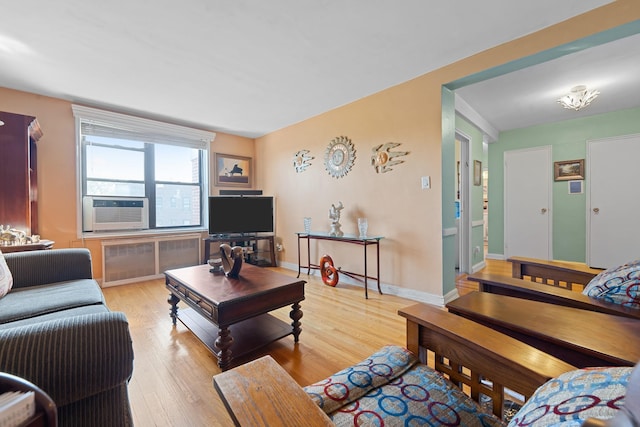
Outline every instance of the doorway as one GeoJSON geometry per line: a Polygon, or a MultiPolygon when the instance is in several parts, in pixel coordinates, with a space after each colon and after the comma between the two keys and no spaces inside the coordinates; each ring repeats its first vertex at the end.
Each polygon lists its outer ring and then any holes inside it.
{"type": "Polygon", "coordinates": [[[457,130],[455,134],[456,168],[456,182],[455,189],[456,217],[455,221],[456,229],[456,274],[467,273],[471,273],[471,245],[470,241],[471,231],[470,208],[470,189],[469,185],[470,177],[469,167],[470,151],[470,138],[457,130]]]}

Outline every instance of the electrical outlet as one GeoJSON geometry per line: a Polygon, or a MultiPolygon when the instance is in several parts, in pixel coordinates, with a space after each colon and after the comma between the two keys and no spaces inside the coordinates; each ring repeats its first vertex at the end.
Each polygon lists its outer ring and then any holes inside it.
{"type": "Polygon", "coordinates": [[[424,189],[430,189],[430,176],[425,176],[421,177],[421,188],[424,189]]]}

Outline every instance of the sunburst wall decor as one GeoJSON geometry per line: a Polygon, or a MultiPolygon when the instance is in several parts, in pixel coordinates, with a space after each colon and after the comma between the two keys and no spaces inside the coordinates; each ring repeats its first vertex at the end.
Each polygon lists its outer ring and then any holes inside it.
{"type": "Polygon", "coordinates": [[[325,160],[325,168],[332,177],[339,178],[346,176],[353,166],[356,156],[356,151],[354,146],[350,139],[344,136],[340,136],[333,139],[329,144],[325,151],[324,162],[325,160]]]}

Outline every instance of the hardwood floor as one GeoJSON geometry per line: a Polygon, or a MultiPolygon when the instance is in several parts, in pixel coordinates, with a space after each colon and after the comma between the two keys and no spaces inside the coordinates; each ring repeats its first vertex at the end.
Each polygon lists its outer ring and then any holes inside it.
{"type": "MultiPolygon", "coordinates": [[[[228,426],[233,424],[212,384],[212,377],[220,371],[213,355],[193,334],[180,323],[173,328],[169,316],[168,292],[162,279],[103,289],[109,307],[115,311],[123,311],[129,319],[135,354],[134,371],[129,387],[131,405],[136,426],[228,426]]],[[[302,303],[303,316],[300,342],[295,344],[291,336],[272,344],[252,357],[269,354],[301,385],[308,385],[362,360],[384,345],[390,344],[405,345],[405,320],[397,315],[397,310],[416,302],[391,295],[380,295],[375,291],[369,293],[369,299],[365,301],[363,288],[340,284],[335,288],[324,285],[318,277],[302,275],[307,282],[305,290],[306,298],[302,303]]],[[[466,281],[464,275],[458,278],[457,287],[461,295],[478,288],[474,282],[466,281]]],[[[510,272],[510,266],[505,262],[489,260],[486,268],[493,272],[510,272]]],[[[272,312],[277,317],[288,322],[290,307],[272,312]]],[[[295,276],[295,272],[286,269],[276,268],[280,273],[295,276]]]]}

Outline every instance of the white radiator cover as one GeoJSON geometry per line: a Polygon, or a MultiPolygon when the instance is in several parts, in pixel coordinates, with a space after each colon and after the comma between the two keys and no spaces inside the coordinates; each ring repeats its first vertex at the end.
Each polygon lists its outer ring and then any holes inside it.
{"type": "Polygon", "coordinates": [[[102,286],[106,287],[119,285],[163,277],[164,270],[201,264],[201,246],[202,238],[200,234],[175,235],[173,236],[160,236],[130,239],[102,240],[102,264],[103,270],[102,286]]]}

